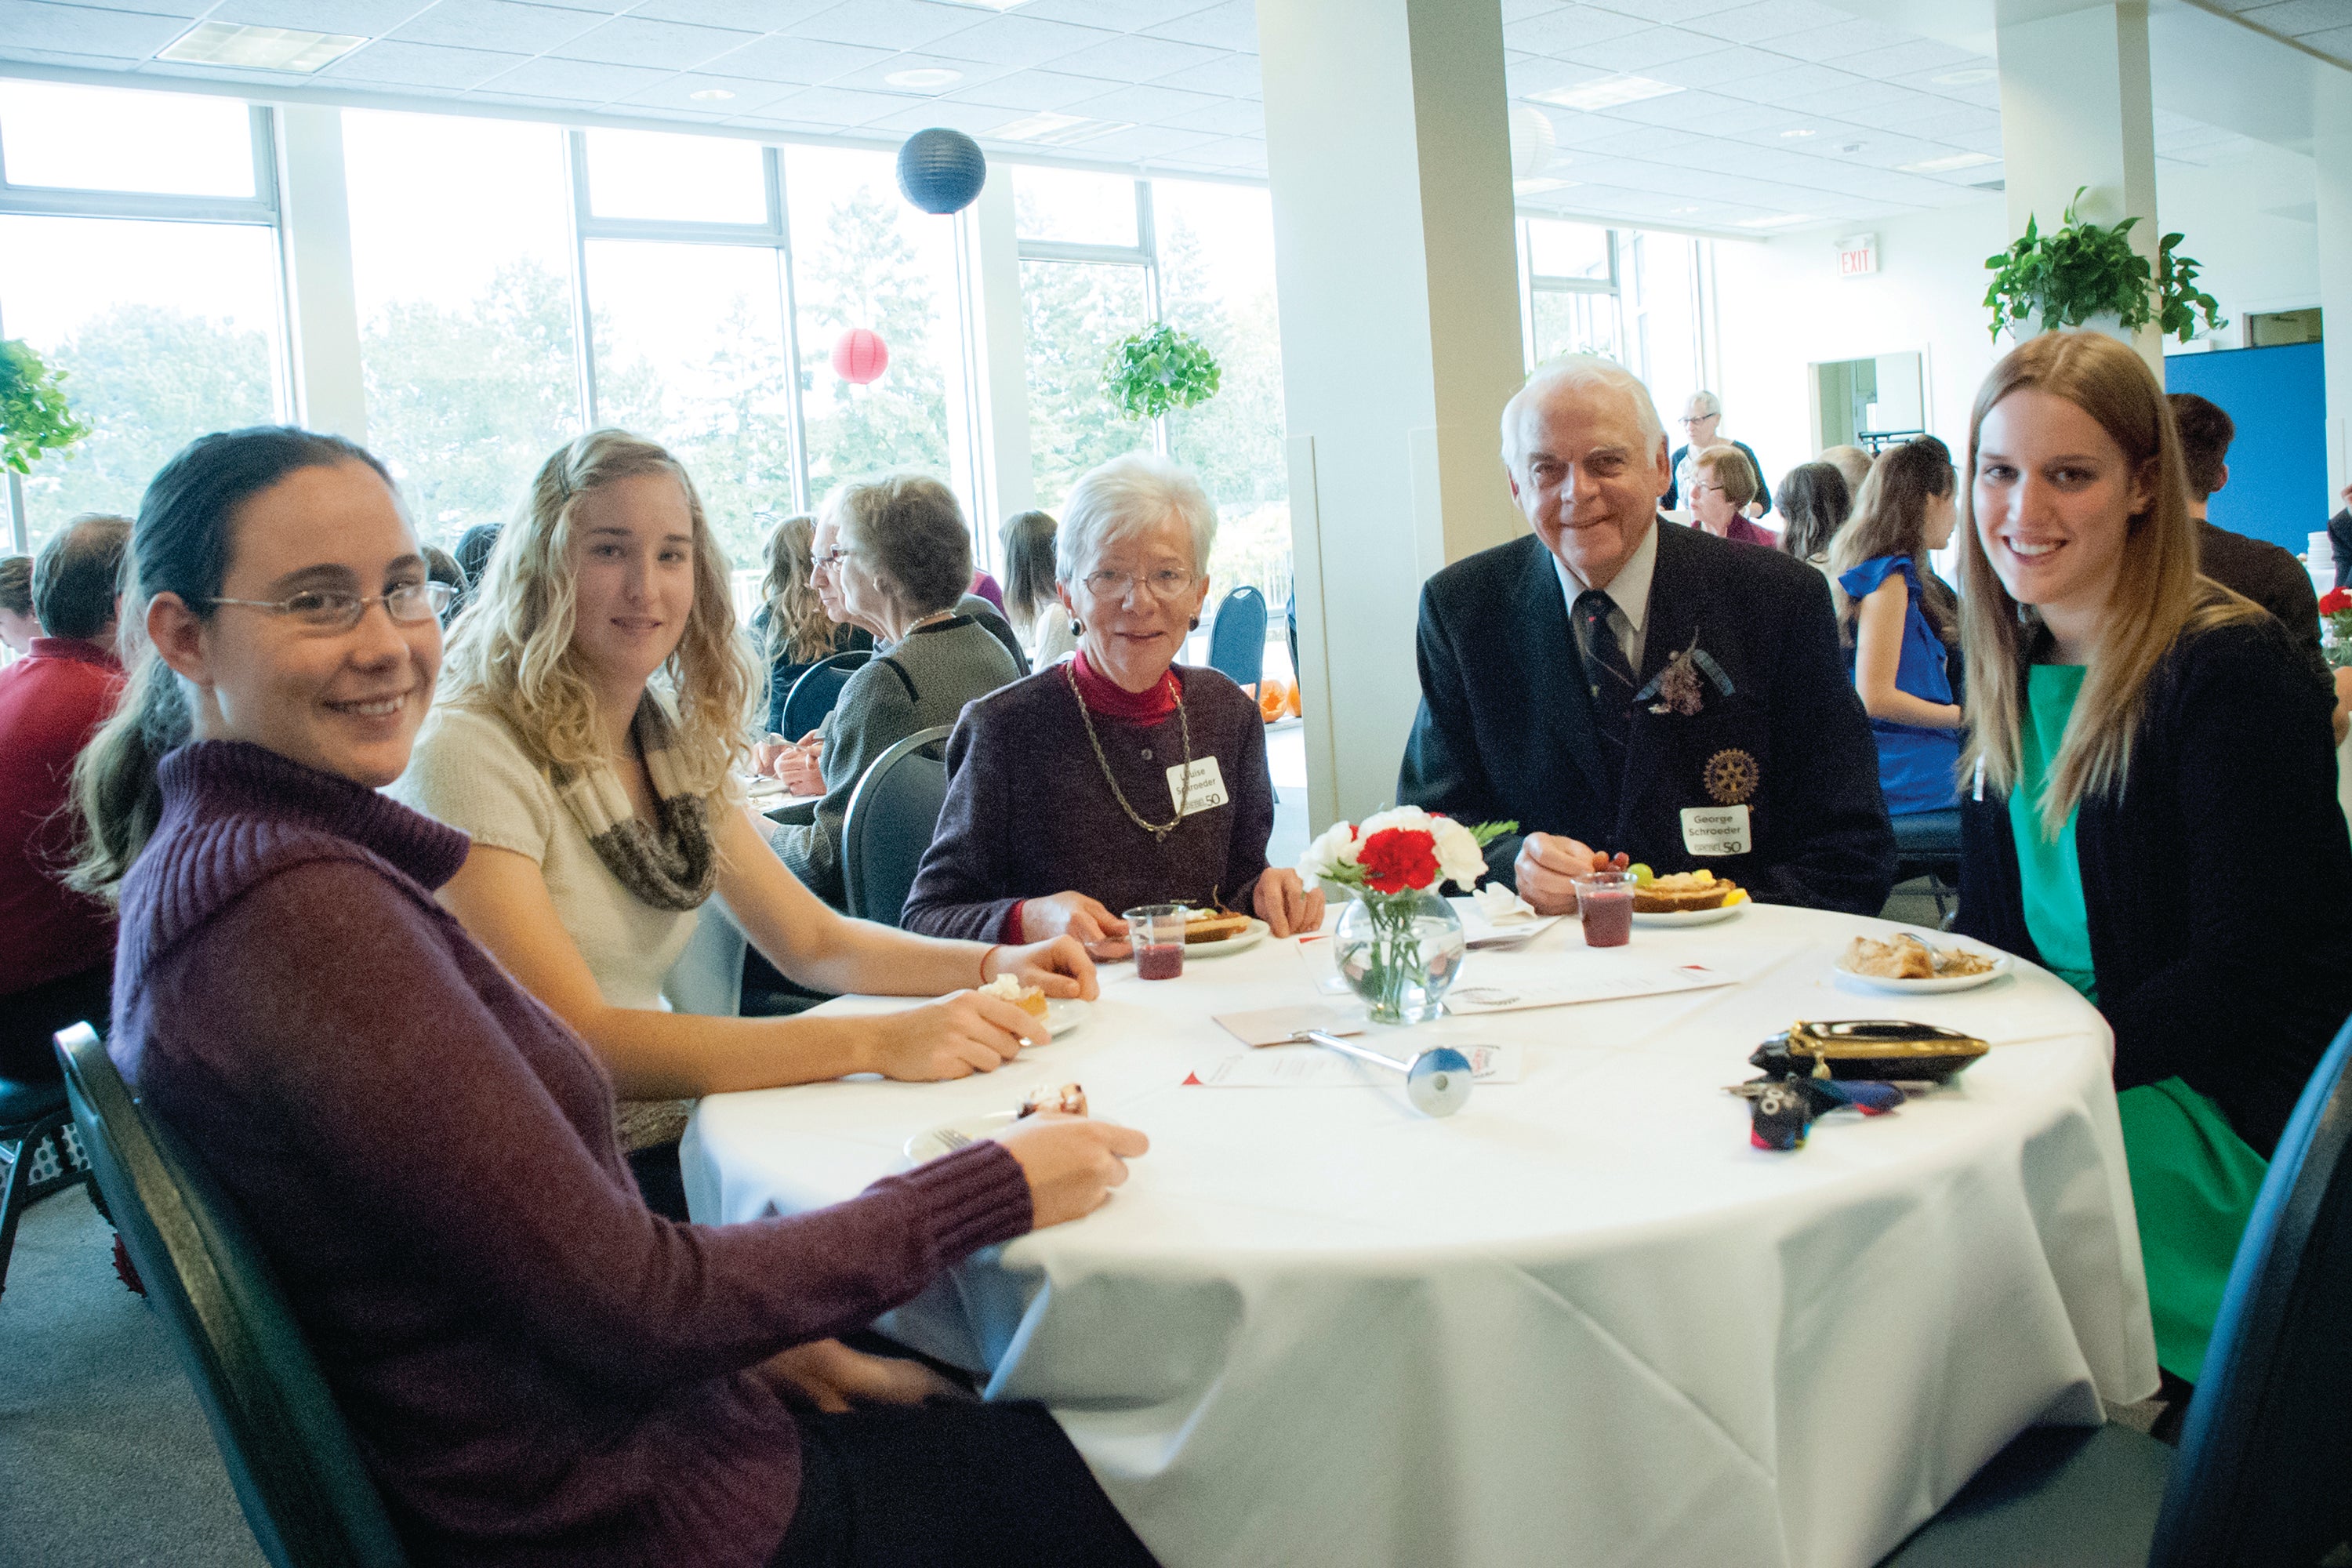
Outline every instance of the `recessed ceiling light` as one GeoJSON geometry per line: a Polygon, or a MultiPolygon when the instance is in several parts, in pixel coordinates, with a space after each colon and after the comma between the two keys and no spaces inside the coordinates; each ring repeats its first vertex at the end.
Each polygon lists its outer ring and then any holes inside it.
{"type": "Polygon", "coordinates": [[[690,92],[689,97],[692,100],[704,101],[721,101],[732,100],[736,95],[732,90],[720,88],[707,88],[690,92]]]}
{"type": "Polygon", "coordinates": [[[1818,133],[1813,128],[1795,128],[1787,130],[1780,133],[1782,138],[1787,139],[1809,138],[1818,133]]]}
{"type": "Polygon", "coordinates": [[[1044,112],[1012,121],[987,133],[992,139],[1026,142],[1042,145],[1066,146],[1097,138],[1117,132],[1132,128],[1132,122],[1100,121],[1068,114],[1044,112]]]}
{"type": "Polygon", "coordinates": [[[1754,228],[1780,227],[1813,221],[1809,215],[1773,215],[1737,221],[1736,226],[1754,228]]]}
{"type": "Polygon", "coordinates": [[[1514,194],[1525,195],[1574,187],[1580,183],[1551,177],[1539,177],[1514,181],[1514,194]]]}
{"type": "Polygon", "coordinates": [[[1994,163],[2000,160],[1991,155],[1979,153],[1964,153],[1896,166],[1899,171],[1918,174],[1937,174],[1994,163]]]}
{"type": "Polygon", "coordinates": [[[963,72],[947,68],[916,68],[890,73],[883,79],[887,85],[909,89],[942,89],[961,79],[963,72]]]}
{"type": "Polygon", "coordinates": [[[1930,79],[1934,84],[1957,86],[1974,85],[1995,79],[1999,73],[1995,68],[1968,68],[1937,75],[1930,79]]]}
{"type": "Polygon", "coordinates": [[[1627,73],[1532,94],[1533,100],[1583,111],[1594,111],[1684,91],[1681,86],[1627,73]]]}
{"type": "Polygon", "coordinates": [[[257,26],[200,22],[158,52],[159,59],[307,74],[314,72],[370,41],[367,37],[257,26]]]}

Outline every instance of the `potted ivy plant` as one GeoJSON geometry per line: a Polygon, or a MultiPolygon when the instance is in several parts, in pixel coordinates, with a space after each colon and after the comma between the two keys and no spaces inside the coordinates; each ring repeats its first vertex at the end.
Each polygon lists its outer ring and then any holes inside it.
{"type": "Polygon", "coordinates": [[[1215,359],[1200,339],[1160,321],[1145,331],[1130,335],[1113,347],[1105,370],[1105,391],[1110,401],[1130,419],[1140,422],[1160,417],[1173,409],[1197,406],[1218,393],[1222,372],[1215,359]]]}
{"type": "Polygon", "coordinates": [[[1992,312],[1990,332],[1997,340],[2005,329],[2019,339],[2041,331],[2088,325],[2127,336],[2153,321],[2185,342],[2192,336],[2200,312],[2210,329],[2225,324],[2211,296],[2195,288],[2200,263],[2176,251],[2184,236],[2175,233],[2162,237],[2157,269],[2130,245],[2129,232],[2138,220],[2135,215],[2109,226],[2080,219],[2075,209],[2086,187],[2080,187],[2063,212],[2061,227],[2043,234],[2031,215],[2025,234],[2005,251],[1987,258],[1986,266],[1994,275],[1983,302],[1992,312]]]}
{"type": "Polygon", "coordinates": [[[46,453],[68,448],[89,434],[89,427],[74,416],[61,386],[66,373],[47,365],[37,353],[20,340],[0,341],[0,463],[23,475],[46,453]]]}

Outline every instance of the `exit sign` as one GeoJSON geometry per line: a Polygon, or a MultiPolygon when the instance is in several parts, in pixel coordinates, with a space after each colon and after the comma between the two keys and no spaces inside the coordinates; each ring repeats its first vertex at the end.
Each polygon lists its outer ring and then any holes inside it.
{"type": "Polygon", "coordinates": [[[1843,279],[1874,274],[1879,269],[1875,234],[1851,237],[1837,241],[1839,275],[1843,279]]]}

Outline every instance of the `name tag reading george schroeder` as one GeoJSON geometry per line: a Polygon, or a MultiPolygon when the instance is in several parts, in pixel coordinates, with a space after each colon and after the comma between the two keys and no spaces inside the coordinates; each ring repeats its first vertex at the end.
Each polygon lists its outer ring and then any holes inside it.
{"type": "Polygon", "coordinates": [[[1192,763],[1188,793],[1186,771],[1181,764],[1166,769],[1171,795],[1171,805],[1186,816],[1226,805],[1229,798],[1217,759],[1213,756],[1196,760],[1192,763]]]}
{"type": "Polygon", "coordinates": [[[1745,804],[1684,808],[1680,815],[1686,852],[1695,857],[1717,857],[1747,854],[1751,848],[1749,807],[1745,804]]]}

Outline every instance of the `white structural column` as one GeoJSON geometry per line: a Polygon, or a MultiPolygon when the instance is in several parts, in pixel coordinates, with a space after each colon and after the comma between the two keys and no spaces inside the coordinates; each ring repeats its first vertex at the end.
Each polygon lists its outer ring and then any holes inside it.
{"type": "Polygon", "coordinates": [[[2328,494],[2314,500],[2332,516],[2342,487],[2352,482],[2352,74],[2315,62],[2309,67],[2315,79],[2313,156],[2317,226],[2317,250],[2327,424],[2328,494]]]}
{"type": "Polygon", "coordinates": [[[1034,508],[1035,497],[1026,388],[1025,331],[1012,173],[1008,167],[992,168],[979,199],[956,217],[958,266],[962,286],[962,320],[971,395],[967,421],[972,469],[967,485],[959,474],[959,488],[972,497],[981,514],[973,519],[986,559],[994,560],[993,542],[1004,518],[1034,508]]]}
{"type": "Polygon", "coordinates": [[[282,251],[287,275],[288,312],[297,419],[306,426],[364,443],[367,425],[340,110],[309,105],[280,105],[275,111],[280,143],[282,251]]]}
{"type": "Polygon", "coordinates": [[[1286,414],[1311,820],[1317,828],[1391,801],[1402,752],[1418,700],[1413,635],[1421,582],[1444,564],[1510,538],[1519,527],[1498,458],[1500,409],[1523,379],[1499,0],[1257,0],[1286,414]]]}
{"type": "MultiPolygon", "coordinates": [[[[2160,236],[2158,221],[2147,0],[1997,0],[1997,28],[2007,210],[2011,237],[2021,237],[2031,214],[2045,232],[2057,226],[2076,189],[2086,186],[2079,216],[2105,225],[2137,215],[2131,243],[2155,267],[2160,236]]],[[[2135,345],[2162,380],[2161,337],[2152,322],[2135,336],[2135,345]]]]}

